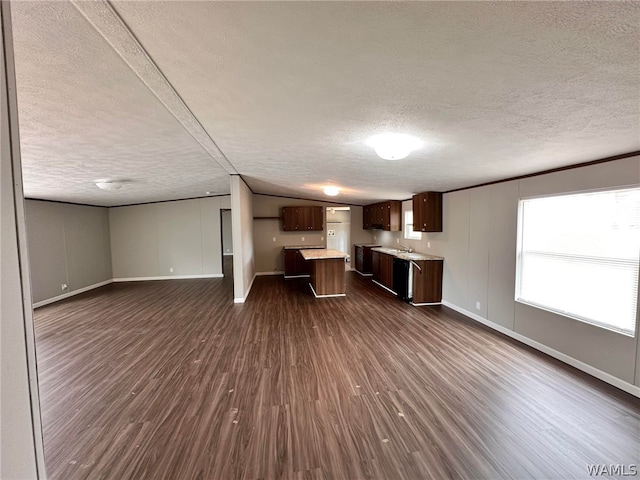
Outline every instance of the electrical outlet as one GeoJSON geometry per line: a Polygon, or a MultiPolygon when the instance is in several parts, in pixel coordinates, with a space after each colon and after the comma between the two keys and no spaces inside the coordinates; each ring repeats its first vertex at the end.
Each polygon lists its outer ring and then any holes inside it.
{"type": "Polygon", "coordinates": [[[398,243],[399,245],[400,240],[398,237],[396,240],[397,245],[398,243]]]}
{"type": "Polygon", "coordinates": [[[305,241],[305,237],[303,235],[301,238],[302,243],[303,242],[305,241]]]}
{"type": "Polygon", "coordinates": [[[431,246],[430,242],[427,242],[427,248],[431,248],[431,246]]]}
{"type": "Polygon", "coordinates": [[[173,267],[170,267],[169,270],[170,273],[173,273],[174,270],[173,267]]]}
{"type": "Polygon", "coordinates": [[[273,242],[276,242],[276,237],[273,237],[273,242]]]}
{"type": "Polygon", "coordinates": [[[323,235],[322,237],[321,235],[321,241],[325,240],[324,239],[323,235]]]}
{"type": "Polygon", "coordinates": [[[68,287],[69,286],[65,283],[62,283],[61,286],[61,290],[63,291],[67,289],[68,287]]]}
{"type": "Polygon", "coordinates": [[[481,308],[481,304],[480,302],[476,302],[475,306],[477,310],[480,310],[481,308]]]}

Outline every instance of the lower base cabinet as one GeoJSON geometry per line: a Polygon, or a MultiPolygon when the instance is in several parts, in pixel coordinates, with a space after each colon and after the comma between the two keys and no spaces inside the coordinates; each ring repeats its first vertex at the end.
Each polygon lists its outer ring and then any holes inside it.
{"type": "Polygon", "coordinates": [[[441,303],[442,299],[443,260],[420,260],[415,262],[421,269],[413,268],[413,304],[434,303],[441,303]]]}
{"type": "Polygon", "coordinates": [[[310,247],[292,248],[284,248],[284,274],[285,278],[299,277],[311,275],[311,264],[302,257],[299,250],[306,249],[310,249],[325,248],[322,246],[308,246],[310,247]]]}
{"type": "Polygon", "coordinates": [[[355,265],[355,269],[362,274],[369,275],[373,274],[372,255],[376,252],[372,252],[372,248],[375,248],[375,244],[374,246],[367,245],[369,246],[356,245],[355,248],[356,258],[355,265]]]}
{"type": "Polygon", "coordinates": [[[298,249],[285,249],[284,267],[285,277],[290,277],[309,276],[311,273],[311,266],[302,257],[298,249]]]}
{"type": "Polygon", "coordinates": [[[393,288],[393,256],[391,255],[376,251],[372,251],[372,266],[373,280],[382,285],[390,289],[393,288]]]}

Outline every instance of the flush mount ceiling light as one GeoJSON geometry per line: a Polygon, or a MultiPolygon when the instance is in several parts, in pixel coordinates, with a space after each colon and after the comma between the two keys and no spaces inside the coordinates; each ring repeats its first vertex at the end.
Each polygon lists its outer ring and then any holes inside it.
{"type": "Polygon", "coordinates": [[[382,133],[371,137],[367,140],[366,144],[374,148],[377,155],[386,160],[398,160],[407,157],[411,152],[420,148],[423,146],[423,142],[415,137],[407,134],[389,133],[382,133]]]}
{"type": "Polygon", "coordinates": [[[94,182],[97,187],[101,189],[111,191],[118,190],[123,186],[123,182],[115,180],[107,179],[101,179],[94,182]]]}
{"type": "Polygon", "coordinates": [[[327,186],[323,188],[323,191],[326,195],[331,196],[335,196],[339,194],[340,193],[340,189],[338,187],[332,186],[327,186]]]}

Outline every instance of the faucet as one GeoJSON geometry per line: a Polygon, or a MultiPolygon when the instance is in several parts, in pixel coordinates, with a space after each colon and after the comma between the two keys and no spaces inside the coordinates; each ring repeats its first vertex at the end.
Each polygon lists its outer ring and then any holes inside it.
{"type": "Polygon", "coordinates": [[[413,251],[414,250],[410,247],[407,247],[403,245],[400,244],[399,246],[403,249],[402,250],[408,253],[412,253],[413,251]]]}

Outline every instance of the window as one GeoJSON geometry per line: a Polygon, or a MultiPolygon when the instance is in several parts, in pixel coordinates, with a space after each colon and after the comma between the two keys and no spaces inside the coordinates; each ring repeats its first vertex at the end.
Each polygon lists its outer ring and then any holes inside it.
{"type": "Polygon", "coordinates": [[[640,238],[640,187],[520,200],[519,208],[516,300],[634,337],[636,323],[640,238]]]}
{"type": "Polygon", "coordinates": [[[422,235],[421,232],[414,232],[413,227],[413,210],[407,210],[404,214],[404,239],[411,239],[420,240],[422,235]]]}

